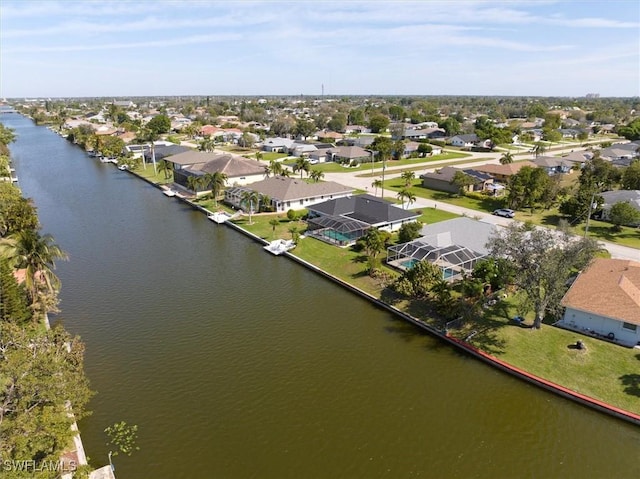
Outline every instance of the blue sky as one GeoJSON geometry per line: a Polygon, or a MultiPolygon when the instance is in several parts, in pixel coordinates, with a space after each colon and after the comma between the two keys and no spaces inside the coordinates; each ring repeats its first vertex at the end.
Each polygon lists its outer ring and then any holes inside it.
{"type": "Polygon", "coordinates": [[[153,95],[320,95],[324,84],[325,94],[488,95],[582,96],[592,92],[607,96],[640,96],[640,2],[633,0],[593,1],[367,1],[300,1],[296,2],[238,1],[79,1],[29,1],[1,0],[0,5],[0,97],[136,96],[153,95]]]}

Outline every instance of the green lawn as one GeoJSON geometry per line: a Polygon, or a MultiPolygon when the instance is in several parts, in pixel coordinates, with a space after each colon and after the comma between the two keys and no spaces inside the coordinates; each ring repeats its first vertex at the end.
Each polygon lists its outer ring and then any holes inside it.
{"type": "Polygon", "coordinates": [[[168,184],[173,182],[173,177],[172,173],[169,174],[169,178],[167,178],[164,172],[155,173],[154,168],[152,163],[147,163],[146,168],[141,164],[138,168],[136,168],[133,170],[136,174],[157,184],[168,184]]]}

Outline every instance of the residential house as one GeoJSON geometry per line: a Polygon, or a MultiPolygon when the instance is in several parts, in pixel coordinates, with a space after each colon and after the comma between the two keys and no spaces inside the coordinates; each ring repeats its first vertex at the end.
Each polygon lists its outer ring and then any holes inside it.
{"type": "Polygon", "coordinates": [[[331,148],[326,151],[327,161],[331,161],[339,163],[345,163],[349,164],[353,162],[363,163],[364,162],[370,162],[372,156],[371,152],[360,147],[356,146],[340,146],[331,148]]]}
{"type": "Polygon", "coordinates": [[[129,109],[136,108],[136,104],[129,100],[113,100],[112,104],[118,107],[129,109]]]}
{"type": "Polygon", "coordinates": [[[628,166],[632,161],[640,156],[640,140],[623,144],[622,143],[614,144],[609,147],[600,150],[600,158],[610,161],[617,166],[628,166]]]}
{"type": "Polygon", "coordinates": [[[475,147],[479,145],[480,140],[476,134],[467,134],[463,135],[458,135],[454,136],[449,139],[449,143],[453,146],[464,148],[471,148],[475,147]]]}
{"type": "Polygon", "coordinates": [[[460,217],[427,225],[422,228],[420,237],[410,242],[392,246],[388,248],[387,263],[392,266],[401,270],[406,270],[411,268],[420,261],[428,261],[438,266],[442,271],[444,279],[450,282],[461,278],[463,274],[470,274],[478,262],[487,256],[489,252],[486,246],[490,238],[498,228],[494,225],[464,217],[460,217]]]}
{"type": "Polygon", "coordinates": [[[528,166],[534,168],[538,166],[530,161],[526,160],[507,164],[487,164],[473,167],[477,171],[487,173],[500,182],[506,182],[509,178],[511,176],[519,172],[521,168],[528,166]]]}
{"type": "Polygon", "coordinates": [[[489,185],[493,185],[494,181],[493,177],[486,173],[472,169],[463,169],[447,166],[445,166],[433,172],[430,172],[420,175],[422,182],[422,186],[426,188],[453,193],[459,193],[460,187],[452,183],[456,172],[462,172],[467,175],[473,180],[474,183],[464,188],[467,192],[476,191],[485,191],[491,188],[489,185]]]}
{"type": "Polygon", "coordinates": [[[538,167],[542,168],[550,175],[561,174],[565,174],[570,173],[573,163],[562,158],[546,156],[540,156],[530,161],[538,167]]]}
{"type": "Polygon", "coordinates": [[[237,208],[243,208],[242,198],[247,191],[254,191],[263,196],[269,198],[270,205],[278,212],[282,212],[290,210],[299,210],[330,199],[345,197],[352,194],[354,189],[331,181],[326,182],[308,183],[300,179],[277,176],[267,178],[248,185],[229,188],[225,191],[225,202],[237,208]]]}
{"type": "Polygon", "coordinates": [[[562,156],[563,160],[572,164],[572,166],[577,166],[581,168],[583,167],[585,163],[593,158],[593,153],[587,150],[583,150],[579,151],[573,151],[568,154],[562,156]]]}
{"type": "Polygon", "coordinates": [[[349,196],[326,201],[309,207],[308,226],[307,235],[334,244],[345,246],[352,244],[365,234],[368,229],[375,228],[387,231],[397,231],[403,224],[417,220],[421,216],[417,213],[402,209],[383,199],[367,194],[349,196]]]}
{"type": "MultiPolygon", "coordinates": [[[[616,190],[614,191],[610,191],[599,193],[603,200],[602,209],[594,215],[600,219],[608,220],[611,208],[615,204],[621,202],[627,202],[636,210],[640,211],[640,190],[616,190]]],[[[634,227],[638,225],[630,225],[634,227]]]]}
{"type": "MultiPolygon", "coordinates": [[[[260,162],[240,156],[226,153],[222,154],[218,153],[191,150],[164,158],[173,164],[174,183],[188,190],[187,182],[189,176],[202,176],[208,173],[221,172],[227,174],[227,185],[239,185],[248,184],[262,179],[265,174],[265,167],[260,162]]],[[[204,186],[195,193],[199,193],[210,189],[204,186]]]]}
{"type": "Polygon", "coordinates": [[[345,134],[356,134],[371,133],[371,131],[368,127],[360,125],[347,125],[345,128],[345,134]]]}
{"type": "Polygon", "coordinates": [[[412,140],[423,139],[431,139],[444,138],[446,135],[446,131],[443,129],[435,127],[436,128],[414,129],[405,129],[403,134],[402,139],[412,140]]]}
{"type": "Polygon", "coordinates": [[[328,130],[324,129],[326,130],[321,130],[315,133],[316,138],[323,141],[330,141],[334,143],[343,139],[344,135],[340,133],[333,131],[328,130]]]}
{"type": "Polygon", "coordinates": [[[566,308],[562,318],[556,325],[586,334],[608,339],[629,347],[640,345],[640,262],[618,259],[596,258],[590,266],[580,273],[567,292],[560,303],[566,308]]]}
{"type": "Polygon", "coordinates": [[[300,157],[308,157],[312,153],[318,151],[317,146],[313,144],[301,142],[295,142],[289,149],[289,154],[293,156],[300,157]]]}
{"type": "Polygon", "coordinates": [[[154,146],[153,151],[148,147],[144,148],[145,153],[144,154],[146,161],[153,161],[155,155],[155,160],[159,161],[168,157],[189,151],[192,151],[192,149],[188,147],[171,143],[165,144],[161,144],[154,142],[154,146]]]}
{"type": "Polygon", "coordinates": [[[276,138],[268,138],[263,141],[262,147],[263,151],[270,152],[274,152],[287,153],[292,146],[295,142],[295,140],[286,138],[274,137],[276,138]]]}

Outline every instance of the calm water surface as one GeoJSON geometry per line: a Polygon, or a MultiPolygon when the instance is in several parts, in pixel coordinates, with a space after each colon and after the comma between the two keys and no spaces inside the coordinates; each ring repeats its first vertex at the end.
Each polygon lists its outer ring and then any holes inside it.
{"type": "Polygon", "coordinates": [[[121,419],[139,425],[139,451],[130,457],[116,457],[118,478],[408,478],[640,478],[640,429],[573,404],[507,376],[456,351],[290,261],[266,254],[260,246],[229,228],[215,224],[129,174],[91,158],[50,131],[16,114],[3,114],[0,121],[17,130],[18,139],[11,147],[20,186],[36,203],[43,226],[71,256],[57,268],[63,283],[60,322],[87,342],[86,371],[97,394],[90,406],[95,413],[80,424],[88,455],[95,466],[106,464],[108,450],[103,428],[121,419]]]}

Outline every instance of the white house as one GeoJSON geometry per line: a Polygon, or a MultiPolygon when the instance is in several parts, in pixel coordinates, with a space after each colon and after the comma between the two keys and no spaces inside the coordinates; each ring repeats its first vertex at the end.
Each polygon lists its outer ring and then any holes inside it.
{"type": "Polygon", "coordinates": [[[563,298],[561,303],[565,308],[565,313],[557,325],[565,328],[608,339],[629,347],[640,345],[640,262],[627,260],[598,258],[585,270],[579,275],[563,298]]]}

